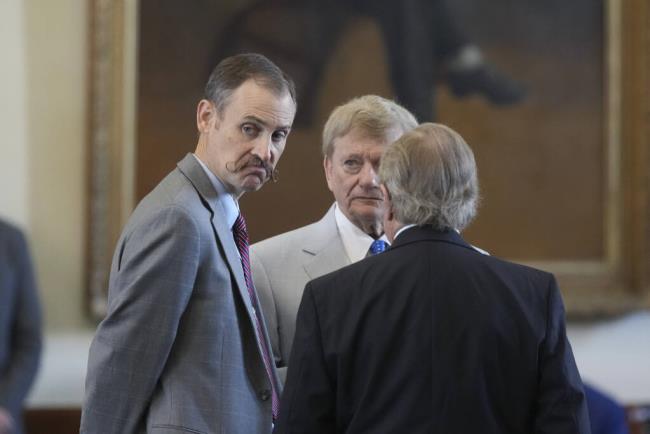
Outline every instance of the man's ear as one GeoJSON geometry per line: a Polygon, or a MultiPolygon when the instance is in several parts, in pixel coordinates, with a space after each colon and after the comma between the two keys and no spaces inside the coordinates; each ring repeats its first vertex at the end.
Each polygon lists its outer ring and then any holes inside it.
{"type": "Polygon", "coordinates": [[[323,160],[323,166],[325,174],[328,187],[331,192],[332,190],[331,184],[332,172],[332,163],[333,165],[331,158],[327,156],[325,156],[323,160]]]}
{"type": "Polygon", "coordinates": [[[379,186],[379,187],[381,190],[385,201],[389,201],[391,200],[391,196],[390,193],[385,184],[381,183],[379,186]]]}
{"type": "Polygon", "coordinates": [[[387,219],[389,220],[393,220],[394,218],[392,202],[390,193],[385,184],[381,183],[379,187],[383,195],[385,211],[387,219]]]}
{"type": "Polygon", "coordinates": [[[203,99],[198,103],[197,110],[196,118],[197,126],[197,130],[201,133],[207,133],[210,129],[214,128],[215,124],[218,120],[218,118],[215,105],[211,101],[203,99]]]}

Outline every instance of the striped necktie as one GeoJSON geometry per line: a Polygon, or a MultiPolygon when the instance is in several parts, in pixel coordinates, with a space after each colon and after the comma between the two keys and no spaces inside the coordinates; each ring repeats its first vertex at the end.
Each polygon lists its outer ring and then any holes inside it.
{"type": "Polygon", "coordinates": [[[277,419],[279,407],[279,399],[273,378],[271,363],[271,359],[261,326],[261,322],[259,314],[259,308],[256,302],[257,299],[251,273],[249,251],[249,239],[245,220],[240,212],[233,226],[233,234],[235,242],[239,251],[246,284],[251,303],[255,311],[255,323],[262,349],[264,363],[270,382],[272,390],[272,406],[273,420],[277,419]]]}

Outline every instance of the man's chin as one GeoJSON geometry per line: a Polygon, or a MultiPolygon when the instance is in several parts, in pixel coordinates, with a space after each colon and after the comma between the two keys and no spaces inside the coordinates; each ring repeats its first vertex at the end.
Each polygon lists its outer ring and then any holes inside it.
{"type": "Polygon", "coordinates": [[[263,179],[256,175],[248,175],[243,181],[242,185],[242,189],[246,192],[252,192],[261,189],[268,179],[263,179]]]}
{"type": "Polygon", "coordinates": [[[382,208],[383,204],[383,200],[379,199],[363,199],[359,198],[352,201],[351,200],[350,207],[351,210],[357,210],[358,214],[363,214],[374,215],[382,208]]]}
{"type": "Polygon", "coordinates": [[[382,222],[384,211],[381,205],[384,201],[375,201],[368,204],[364,204],[358,203],[350,207],[349,212],[352,217],[356,220],[366,222],[370,224],[377,222],[382,222]]]}

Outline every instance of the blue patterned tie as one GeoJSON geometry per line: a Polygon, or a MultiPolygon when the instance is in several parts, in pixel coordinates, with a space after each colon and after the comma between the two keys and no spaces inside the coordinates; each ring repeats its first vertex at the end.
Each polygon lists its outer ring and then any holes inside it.
{"type": "Polygon", "coordinates": [[[383,252],[389,247],[388,243],[383,240],[379,239],[378,239],[372,242],[369,250],[369,254],[370,256],[378,254],[383,252]]]}

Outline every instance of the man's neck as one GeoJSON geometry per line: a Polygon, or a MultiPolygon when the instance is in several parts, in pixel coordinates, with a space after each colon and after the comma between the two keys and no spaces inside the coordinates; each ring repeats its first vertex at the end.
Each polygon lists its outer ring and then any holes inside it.
{"type": "Polygon", "coordinates": [[[212,176],[222,185],[224,190],[232,196],[235,201],[237,201],[243,196],[244,192],[234,192],[232,186],[228,184],[222,179],[218,176],[216,172],[209,162],[209,160],[206,155],[199,152],[200,147],[198,145],[196,150],[193,155],[198,160],[205,170],[207,170],[212,175],[209,175],[212,179],[212,176]]]}
{"type": "Polygon", "coordinates": [[[381,224],[376,222],[375,223],[365,224],[365,226],[363,222],[359,222],[361,223],[360,229],[370,236],[374,239],[376,239],[380,238],[383,234],[384,233],[383,228],[381,224]]]}

